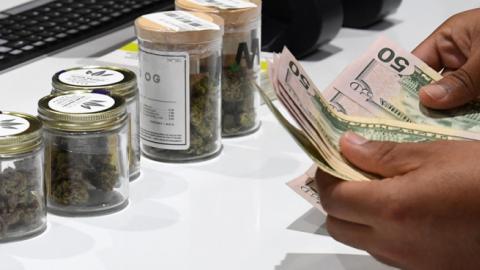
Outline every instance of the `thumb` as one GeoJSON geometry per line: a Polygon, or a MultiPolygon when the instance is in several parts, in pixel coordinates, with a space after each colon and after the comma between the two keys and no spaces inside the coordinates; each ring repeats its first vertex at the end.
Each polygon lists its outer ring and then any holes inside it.
{"type": "Polygon", "coordinates": [[[471,56],[462,67],[454,71],[450,72],[443,78],[437,82],[426,86],[422,88],[419,94],[420,100],[424,106],[434,109],[451,109],[465,104],[477,98],[480,94],[480,54],[477,54],[476,57],[471,56]]]}
{"type": "Polygon", "coordinates": [[[413,143],[396,143],[392,142],[370,141],[352,132],[347,132],[342,137],[340,141],[340,146],[343,156],[354,165],[364,171],[385,177],[391,177],[404,174],[414,170],[420,166],[426,158],[422,145],[413,143]]]}

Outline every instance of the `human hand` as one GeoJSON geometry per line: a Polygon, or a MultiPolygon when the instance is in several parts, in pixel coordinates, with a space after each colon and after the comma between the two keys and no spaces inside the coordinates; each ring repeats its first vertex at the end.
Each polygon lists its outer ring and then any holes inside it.
{"type": "Polygon", "coordinates": [[[342,137],[340,144],[343,155],[353,164],[363,170],[380,176],[381,181],[361,182],[353,182],[341,181],[317,169],[316,179],[322,205],[328,214],[326,225],[331,236],[337,240],[351,246],[365,250],[384,263],[404,269],[438,270],[445,269],[480,269],[480,169],[478,157],[480,150],[480,142],[441,141],[421,143],[397,143],[368,141],[350,132],[342,137]]]}
{"type": "Polygon", "coordinates": [[[417,56],[437,71],[443,71],[445,77],[436,83],[423,87],[419,94],[421,103],[427,107],[435,109],[450,109],[463,105],[468,102],[478,98],[480,94],[480,9],[474,9],[453,16],[445,22],[412,52],[417,56]]]}

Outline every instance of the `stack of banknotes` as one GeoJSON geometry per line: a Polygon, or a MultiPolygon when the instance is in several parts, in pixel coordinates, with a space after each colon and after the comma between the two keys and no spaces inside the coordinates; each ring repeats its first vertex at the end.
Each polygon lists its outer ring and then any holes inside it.
{"type": "Polygon", "coordinates": [[[318,168],[340,179],[351,181],[369,181],[376,177],[356,168],[342,157],[339,147],[339,138],[347,131],[352,131],[371,140],[402,142],[417,142],[437,140],[480,140],[480,103],[474,102],[457,109],[445,111],[432,110],[422,106],[419,101],[419,90],[424,86],[441,79],[441,75],[410,53],[386,38],[380,38],[359,58],[350,64],[334,81],[329,87],[322,92],[315,86],[302,66],[289,51],[285,48],[281,54],[274,55],[272,62],[269,66],[269,72],[275,95],[285,109],[277,108],[279,104],[275,102],[259,89],[267,105],[282,125],[316,164],[302,176],[289,183],[294,190],[315,205],[318,201],[312,172],[318,168]],[[288,111],[290,122],[281,112],[288,111]]]}

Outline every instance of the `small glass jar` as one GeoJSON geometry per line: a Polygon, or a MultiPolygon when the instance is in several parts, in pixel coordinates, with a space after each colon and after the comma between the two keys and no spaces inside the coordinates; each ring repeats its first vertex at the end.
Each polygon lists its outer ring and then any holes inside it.
{"type": "Polygon", "coordinates": [[[94,93],[68,93],[50,95],[41,99],[38,104],[39,118],[43,121],[44,127],[45,155],[45,174],[47,190],[47,206],[49,211],[56,214],[70,216],[104,214],[124,208],[128,203],[129,178],[128,171],[128,117],[126,112],[125,99],[117,95],[109,95],[94,93]]]}
{"type": "Polygon", "coordinates": [[[183,162],[203,160],[216,156],[221,152],[221,51],[223,28],[223,21],[220,17],[203,14],[173,11],[145,15],[137,19],[135,24],[140,50],[140,76],[139,83],[141,111],[140,121],[141,125],[141,147],[143,154],[152,159],[167,162],[183,162]]]}
{"type": "Polygon", "coordinates": [[[127,105],[127,112],[129,116],[129,156],[129,169],[130,181],[137,179],[140,175],[140,165],[141,153],[140,148],[139,125],[140,120],[139,113],[139,99],[137,81],[135,73],[127,69],[118,67],[91,66],[85,67],[77,67],[57,72],[52,79],[52,94],[64,92],[90,92],[100,90],[106,90],[114,94],[120,95],[125,98],[127,105]]]}
{"type": "Polygon", "coordinates": [[[38,234],[44,231],[46,227],[46,213],[44,187],[43,157],[42,124],[37,118],[26,114],[10,112],[0,112],[0,242],[5,242],[30,237],[38,234]]]}
{"type": "Polygon", "coordinates": [[[254,84],[260,82],[261,16],[261,0],[238,1],[226,0],[175,0],[176,9],[214,14],[222,17],[225,23],[225,31],[223,39],[222,97],[222,137],[232,137],[246,135],[257,131],[260,126],[258,111],[260,104],[260,97],[254,84]]]}

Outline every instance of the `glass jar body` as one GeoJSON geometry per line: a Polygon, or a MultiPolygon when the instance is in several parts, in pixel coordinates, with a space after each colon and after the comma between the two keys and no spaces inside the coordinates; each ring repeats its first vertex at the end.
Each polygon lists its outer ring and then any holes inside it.
{"type": "Polygon", "coordinates": [[[167,162],[186,162],[203,160],[211,158],[219,154],[222,148],[221,137],[221,54],[222,39],[218,39],[210,42],[197,44],[163,44],[155,43],[139,38],[139,44],[141,49],[140,58],[140,76],[139,81],[140,91],[141,147],[143,154],[152,159],[167,162]],[[168,63],[186,61],[177,67],[179,72],[168,74],[173,68],[161,68],[162,64],[157,61],[164,61],[168,63]],[[160,99],[155,93],[166,92],[160,99]],[[181,92],[185,92],[184,96],[176,95],[181,92]],[[155,76],[159,77],[155,86],[155,76]],[[182,104],[175,107],[171,104],[182,104]],[[185,82],[178,85],[179,81],[185,82]]]}
{"type": "MultiPolygon", "coordinates": [[[[140,176],[141,171],[140,170],[141,151],[140,148],[140,138],[139,134],[140,126],[139,101],[138,88],[135,92],[136,94],[132,96],[126,97],[126,108],[129,119],[128,144],[129,175],[130,182],[136,179],[140,176]]],[[[51,94],[62,93],[67,92],[62,90],[53,89],[51,94]]],[[[88,89],[84,90],[78,90],[72,92],[91,92],[94,90],[88,89]]]]}
{"type": "Polygon", "coordinates": [[[130,181],[137,179],[140,175],[140,161],[141,157],[140,142],[140,137],[139,133],[140,127],[139,101],[138,94],[133,97],[127,100],[127,104],[126,108],[129,119],[128,136],[128,149],[129,171],[129,177],[130,181]]]}
{"type": "Polygon", "coordinates": [[[45,172],[47,191],[47,206],[49,211],[56,214],[70,216],[93,215],[113,212],[121,209],[127,205],[129,191],[128,184],[129,180],[128,169],[128,126],[126,120],[122,125],[114,130],[94,132],[68,132],[45,128],[44,132],[45,148],[45,172]]]}
{"type": "Polygon", "coordinates": [[[260,67],[261,26],[260,19],[246,24],[226,26],[223,41],[222,97],[222,136],[227,137],[242,136],[256,131],[260,126],[260,121],[258,115],[258,109],[260,105],[260,97],[254,83],[259,83],[260,67]]]}
{"type": "Polygon", "coordinates": [[[43,160],[44,150],[43,145],[28,153],[12,155],[4,155],[0,154],[0,242],[6,242],[30,237],[38,234],[44,231],[46,227],[46,206],[44,188],[44,179],[43,160]]]}

